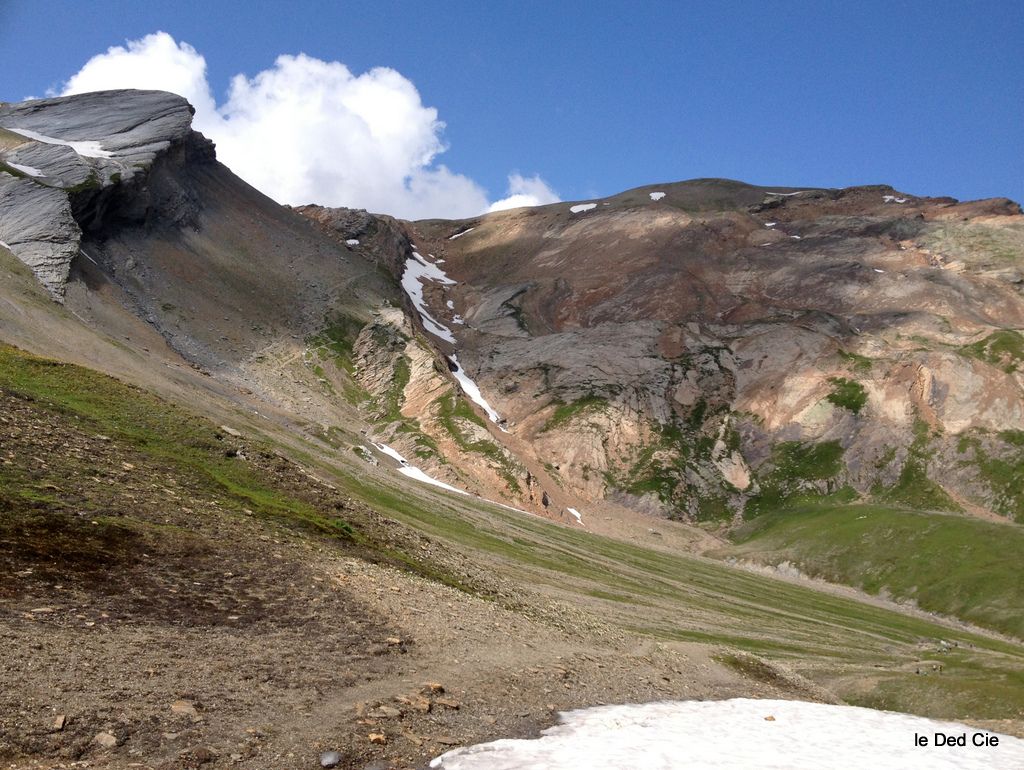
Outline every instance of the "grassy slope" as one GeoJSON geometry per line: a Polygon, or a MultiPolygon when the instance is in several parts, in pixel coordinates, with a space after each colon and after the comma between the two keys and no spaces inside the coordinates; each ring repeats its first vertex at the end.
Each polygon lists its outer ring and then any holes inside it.
{"type": "MultiPolygon", "coordinates": [[[[395,479],[395,485],[372,473],[349,472],[334,462],[320,461],[322,472],[330,473],[341,488],[380,512],[438,540],[454,551],[523,587],[523,604],[540,604],[536,592],[588,612],[614,628],[636,631],[656,639],[704,642],[786,660],[789,666],[843,692],[841,676],[870,677],[875,684],[857,696],[935,716],[1005,717],[1024,712],[1024,649],[1017,645],[945,628],[921,619],[759,576],[706,559],[661,552],[552,524],[544,520],[395,479]],[[943,681],[910,677],[904,669],[936,649],[939,637],[960,643],[956,659],[948,657],[943,681]]],[[[361,542],[370,553],[379,546],[357,521],[346,521],[252,469],[249,464],[227,456],[212,424],[147,393],[91,371],[32,357],[8,347],[0,347],[0,388],[49,413],[61,414],[87,431],[106,434],[217,493],[227,507],[241,514],[245,508],[300,535],[361,542]]],[[[18,504],[36,506],[45,491],[8,468],[2,487],[5,498],[18,504]]]]}
{"type": "MultiPolygon", "coordinates": [[[[34,409],[61,416],[74,431],[107,438],[128,448],[183,481],[231,515],[256,518],[295,537],[323,539],[373,561],[386,562],[457,587],[466,587],[461,577],[418,554],[418,544],[391,535],[388,524],[364,508],[354,507],[310,483],[296,465],[285,459],[270,441],[245,439],[247,459],[237,458],[237,441],[214,424],[151,393],[86,368],[41,358],[0,342],[0,391],[30,404],[34,409]]],[[[33,458],[15,457],[13,462],[0,465],[0,524],[17,526],[19,520],[38,520],[40,516],[71,518],[84,504],[88,510],[88,496],[73,505],[47,490],[63,478],[75,480],[88,489],[93,469],[79,459],[58,453],[48,459],[48,472],[40,473],[33,458]]],[[[126,508],[111,522],[119,527],[150,526],[126,508]]]]}
{"type": "Polygon", "coordinates": [[[734,553],[774,563],[787,560],[797,564],[803,571],[830,581],[857,586],[871,593],[887,592],[900,599],[913,599],[920,607],[1024,638],[1024,577],[1020,568],[1024,545],[1024,528],[963,517],[903,510],[877,505],[851,505],[847,506],[810,506],[767,514],[744,526],[737,534],[738,547],[734,553]]]}
{"type": "Polygon", "coordinates": [[[831,688],[852,702],[873,703],[943,718],[1024,714],[1024,647],[956,630],[912,616],[739,570],[709,559],[657,551],[565,527],[498,508],[439,495],[434,500],[385,488],[371,479],[336,474],[334,478],[356,496],[417,529],[472,554],[495,561],[495,571],[577,606],[589,607],[607,623],[661,639],[707,643],[784,661],[788,667],[831,688]],[[943,679],[915,675],[915,662],[940,653],[945,666],[943,679]],[[939,638],[960,645],[945,653],[939,638]]]}

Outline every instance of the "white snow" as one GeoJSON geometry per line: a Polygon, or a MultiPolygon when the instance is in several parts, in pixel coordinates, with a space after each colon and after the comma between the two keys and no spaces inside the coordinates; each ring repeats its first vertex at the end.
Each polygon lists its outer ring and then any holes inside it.
{"type": "Polygon", "coordinates": [[[582,517],[579,511],[571,507],[566,510],[574,516],[579,523],[582,524],[582,517]]]}
{"type": "Polygon", "coordinates": [[[450,321],[454,324],[460,325],[464,325],[465,322],[461,315],[455,314],[450,321]]]}
{"type": "Polygon", "coordinates": [[[454,304],[453,300],[448,299],[446,303],[446,307],[451,310],[454,310],[454,304]]]}
{"type": "Polygon", "coordinates": [[[470,399],[484,410],[492,421],[500,426],[501,419],[497,412],[493,409],[483,396],[475,382],[469,377],[461,367],[455,354],[449,359],[454,368],[452,373],[462,388],[464,392],[470,399]]]}
{"type": "Polygon", "coordinates": [[[11,250],[11,248],[9,244],[2,240],[0,240],[0,246],[1,246],[9,251],[11,250]]]}
{"type": "Polygon", "coordinates": [[[414,251],[411,258],[407,259],[401,282],[403,288],[415,306],[427,331],[446,341],[454,344],[455,340],[451,330],[432,317],[427,308],[423,293],[424,288],[422,280],[434,281],[446,285],[454,285],[456,282],[449,278],[436,264],[426,261],[421,255],[414,251]]]}
{"type": "Polygon", "coordinates": [[[769,195],[773,195],[783,197],[789,197],[812,191],[806,190],[802,190],[804,191],[799,191],[787,193],[775,192],[770,191],[765,194],[769,195]]]}
{"type": "Polygon", "coordinates": [[[902,204],[906,203],[908,199],[899,197],[892,195],[883,195],[883,202],[887,203],[891,203],[902,204]]]}
{"type": "Polygon", "coordinates": [[[1024,767],[1024,739],[990,733],[961,724],[857,707],[779,700],[736,699],[721,701],[690,701],[595,707],[561,714],[561,723],[543,731],[541,739],[508,739],[452,750],[432,760],[429,767],[444,770],[589,770],[624,767],[633,770],[711,770],[759,768],[794,770],[839,770],[849,768],[896,770],[927,767],[931,770],[987,770],[991,768],[1024,767]],[[935,745],[937,734],[965,736],[966,746],[935,745]],[[971,745],[995,734],[998,738],[998,746],[971,745]],[[915,746],[917,735],[928,737],[929,746],[915,746]]]}
{"type": "Polygon", "coordinates": [[[360,241],[357,239],[349,239],[347,240],[346,241],[346,245],[352,246],[359,245],[360,241]]]}
{"type": "Polygon", "coordinates": [[[35,177],[41,177],[45,174],[40,170],[30,166],[15,163],[8,161],[6,165],[30,176],[35,177]]]}
{"type": "Polygon", "coordinates": [[[574,214],[588,211],[596,208],[597,204],[595,203],[588,203],[586,204],[578,204],[570,207],[570,212],[574,214]]]}
{"type": "Polygon", "coordinates": [[[468,492],[440,481],[431,477],[419,468],[412,466],[404,466],[399,469],[400,473],[415,480],[463,495],[468,495],[468,492]]]}
{"type": "Polygon", "coordinates": [[[874,267],[874,271],[877,273],[884,273],[885,271],[881,269],[875,268],[874,267]]]}
{"type": "Polygon", "coordinates": [[[448,240],[454,240],[461,237],[466,234],[474,230],[476,227],[471,227],[466,229],[451,236],[448,240]]]}
{"type": "Polygon", "coordinates": [[[777,222],[772,221],[774,222],[769,222],[765,223],[766,228],[771,228],[776,226],[777,222]]]}
{"type": "Polygon", "coordinates": [[[391,447],[382,443],[372,442],[374,447],[383,453],[396,460],[403,466],[408,466],[409,464],[401,454],[391,447]]]}
{"type": "Polygon", "coordinates": [[[663,192],[652,192],[649,194],[651,201],[656,201],[660,200],[665,197],[666,194],[663,192]]]}
{"type": "Polygon", "coordinates": [[[81,156],[96,158],[111,158],[113,154],[102,149],[100,142],[96,141],[67,141],[43,135],[27,129],[4,127],[8,130],[39,142],[70,147],[81,156]]]}
{"type": "Polygon", "coordinates": [[[791,235],[790,237],[793,239],[799,240],[803,238],[802,237],[798,235],[791,235]]]}
{"type": "Polygon", "coordinates": [[[371,442],[378,450],[399,462],[400,465],[399,472],[415,480],[461,494],[468,495],[465,491],[445,483],[430,476],[420,469],[409,464],[407,460],[396,450],[389,446],[383,443],[371,442]]]}

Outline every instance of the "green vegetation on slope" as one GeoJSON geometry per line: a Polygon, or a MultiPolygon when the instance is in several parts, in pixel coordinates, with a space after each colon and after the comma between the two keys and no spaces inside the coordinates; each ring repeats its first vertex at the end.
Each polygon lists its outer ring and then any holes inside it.
{"type": "Polygon", "coordinates": [[[728,453],[739,448],[739,435],[724,407],[711,407],[702,398],[694,404],[686,418],[675,418],[673,422],[655,425],[650,438],[622,467],[610,469],[605,475],[608,486],[639,496],[653,494],[672,511],[685,518],[691,517],[699,521],[722,521],[733,517],[727,497],[737,491],[723,479],[715,479],[704,470],[711,464],[713,451],[720,434],[728,453]]]}
{"type": "Polygon", "coordinates": [[[962,511],[961,507],[935,482],[927,474],[929,427],[922,419],[916,417],[914,425],[914,440],[908,450],[908,455],[895,486],[887,490],[877,489],[873,490],[873,495],[882,502],[892,503],[919,510],[954,511],[962,511]]]}
{"type": "Polygon", "coordinates": [[[401,407],[404,401],[404,391],[410,380],[411,372],[409,359],[403,355],[397,358],[394,365],[392,379],[387,391],[377,400],[379,418],[387,422],[402,421],[404,417],[401,412],[401,407]]]}
{"type": "Polygon", "coordinates": [[[921,608],[959,618],[1006,633],[1024,638],[1024,581],[1019,570],[1024,549],[1024,528],[964,517],[899,510],[877,505],[842,505],[825,507],[811,506],[768,514],[744,525],[735,535],[738,545],[731,553],[773,563],[789,560],[806,573],[834,582],[857,586],[875,595],[884,591],[899,599],[913,599],[921,608]]]}
{"type": "Polygon", "coordinates": [[[962,455],[970,451],[974,457],[964,464],[974,464],[982,478],[992,490],[993,496],[989,504],[992,510],[1014,519],[1019,523],[1024,524],[1024,431],[1000,431],[997,435],[1003,445],[996,457],[983,449],[983,443],[978,435],[963,434],[958,440],[958,450],[962,455]]]}
{"type": "Polygon", "coordinates": [[[1024,362],[1024,335],[1014,330],[999,330],[979,341],[961,348],[962,353],[998,367],[1009,374],[1018,370],[1024,362]]]}
{"type": "MultiPolygon", "coordinates": [[[[331,315],[322,331],[306,340],[310,349],[320,360],[333,363],[339,372],[343,397],[351,404],[356,405],[368,398],[367,392],[351,378],[355,370],[353,358],[355,341],[365,324],[362,320],[342,313],[331,315]]],[[[328,390],[334,390],[322,366],[313,363],[313,371],[328,390]]]]}
{"type": "Polygon", "coordinates": [[[522,492],[517,477],[517,467],[497,443],[488,439],[470,439],[459,423],[463,421],[487,429],[483,419],[473,411],[462,397],[452,391],[434,401],[439,422],[450,435],[461,450],[482,455],[488,459],[491,467],[502,477],[510,489],[517,493],[522,492]]]}
{"type": "MultiPolygon", "coordinates": [[[[33,356],[0,343],[0,389],[45,409],[73,417],[81,427],[123,442],[182,471],[195,475],[238,507],[246,506],[256,514],[295,526],[351,540],[355,530],[342,519],[326,515],[307,502],[283,494],[271,486],[245,462],[234,456],[220,431],[206,420],[193,416],[149,393],[88,369],[33,356]]],[[[32,498],[33,490],[8,478],[4,486],[8,495],[32,498]]]]}
{"type": "MultiPolygon", "coordinates": [[[[160,485],[187,485],[226,515],[255,518],[300,536],[324,538],[367,558],[394,564],[463,589],[458,578],[427,562],[413,548],[399,545],[390,532],[363,509],[357,510],[338,498],[331,498],[270,446],[253,438],[231,438],[213,424],[146,391],[82,367],[37,357],[0,343],[0,393],[28,405],[30,411],[57,416],[68,432],[131,451],[159,472],[160,485]],[[244,441],[248,460],[238,455],[238,441],[244,441]]],[[[0,466],[0,512],[4,527],[37,530],[74,532],[82,521],[96,529],[89,537],[102,544],[137,530],[152,533],[160,524],[136,518],[133,504],[107,510],[109,494],[88,495],[89,488],[106,487],[113,479],[99,477],[86,458],[57,452],[42,466],[40,460],[19,456],[0,466]],[[51,490],[68,483],[85,490],[70,500],[51,490]]]]}
{"type": "Polygon", "coordinates": [[[758,478],[760,492],[749,500],[744,512],[747,517],[758,516],[784,507],[827,498],[852,499],[852,490],[840,488],[834,480],[842,471],[842,458],[844,451],[838,441],[828,441],[815,444],[795,441],[778,443],[775,447],[767,468],[758,478]]]}
{"type": "Polygon", "coordinates": [[[855,373],[864,374],[870,373],[873,365],[872,359],[862,355],[841,350],[838,353],[839,357],[849,364],[853,369],[855,373]]]}
{"type": "Polygon", "coordinates": [[[786,668],[833,688],[842,698],[884,698],[891,708],[942,718],[996,716],[1024,711],[1024,690],[1008,688],[1006,683],[1024,671],[1024,651],[1021,646],[934,624],[929,621],[683,554],[671,554],[561,526],[501,508],[451,496],[443,504],[435,497],[425,499],[380,487],[371,479],[349,477],[336,468],[336,481],[356,497],[436,539],[493,562],[493,570],[519,584],[536,587],[574,606],[595,606],[604,622],[661,639],[715,644],[725,648],[721,657],[735,656],[738,650],[785,662],[786,668]],[[939,638],[960,645],[957,655],[948,655],[940,688],[914,674],[913,663],[940,650],[939,638]]]}
{"type": "Polygon", "coordinates": [[[595,394],[590,394],[580,399],[566,403],[561,401],[557,401],[555,410],[539,432],[547,432],[574,420],[588,412],[601,410],[607,408],[608,400],[595,394]]]}
{"type": "Polygon", "coordinates": [[[831,379],[833,389],[827,398],[829,402],[839,407],[844,408],[855,414],[859,413],[867,401],[867,395],[865,389],[860,383],[845,378],[837,377],[831,379]]]}

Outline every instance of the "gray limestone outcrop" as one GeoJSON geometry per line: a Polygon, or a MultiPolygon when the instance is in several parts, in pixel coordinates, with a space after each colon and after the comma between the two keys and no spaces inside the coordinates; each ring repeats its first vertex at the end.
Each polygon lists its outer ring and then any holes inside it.
{"type": "Polygon", "coordinates": [[[0,238],[15,256],[31,268],[38,279],[58,301],[62,298],[72,262],[79,252],[82,219],[89,216],[91,226],[96,226],[98,200],[109,204],[112,189],[129,184],[137,191],[157,160],[173,147],[198,138],[190,129],[194,110],[184,98],[167,92],[118,90],[0,105],[0,238]]]}

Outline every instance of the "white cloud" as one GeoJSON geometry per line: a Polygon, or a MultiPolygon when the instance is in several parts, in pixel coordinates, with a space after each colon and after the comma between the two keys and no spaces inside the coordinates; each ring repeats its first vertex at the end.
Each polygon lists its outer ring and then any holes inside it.
{"type": "Polygon", "coordinates": [[[188,43],[177,44],[168,33],[158,32],[135,41],[129,41],[126,47],[110,47],[106,53],[92,57],[64,86],[63,95],[116,88],[129,88],[170,91],[185,97],[197,110],[196,122],[198,130],[204,130],[197,125],[203,118],[216,115],[215,105],[206,77],[206,60],[188,43]]]}
{"type": "Polygon", "coordinates": [[[526,178],[517,173],[513,173],[508,176],[508,197],[492,203],[487,210],[491,212],[527,206],[537,206],[561,201],[559,195],[548,186],[546,182],[538,175],[526,178]]]}
{"type": "MultiPolygon", "coordinates": [[[[434,162],[447,149],[441,138],[444,127],[435,108],[424,106],[413,83],[393,69],[379,67],[357,76],[340,62],[326,62],[302,54],[279,56],[272,67],[250,78],[239,74],[231,80],[226,102],[217,106],[207,77],[205,58],[192,47],[160,31],[93,57],[64,85],[63,94],[118,88],[165,89],[186,97],[196,109],[194,126],[216,142],[219,159],[247,181],[281,203],[358,207],[411,219],[433,217],[472,217],[490,208],[485,190],[471,179],[434,162]]],[[[519,197],[523,202],[509,205],[533,205],[558,199],[538,176],[527,179],[515,173],[509,177],[509,197],[495,206],[519,197]]]]}

